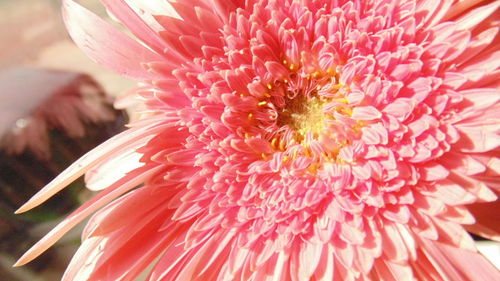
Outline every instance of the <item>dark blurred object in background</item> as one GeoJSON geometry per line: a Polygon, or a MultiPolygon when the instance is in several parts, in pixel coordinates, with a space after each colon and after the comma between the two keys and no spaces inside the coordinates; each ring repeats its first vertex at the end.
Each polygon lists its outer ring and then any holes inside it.
{"type": "MultiPolygon", "coordinates": [[[[83,154],[123,129],[126,121],[124,113],[114,110],[109,99],[97,82],[87,75],[78,73],[34,68],[19,67],[0,71],[0,256],[15,259],[40,238],[38,235],[29,236],[34,225],[62,217],[78,205],[79,191],[84,190],[82,181],[77,182],[44,205],[26,214],[14,216],[14,211],[26,201],[37,191],[83,154]]],[[[30,265],[30,269],[35,272],[41,270],[55,258],[55,249],[30,265]]],[[[0,268],[1,280],[20,280],[19,277],[10,276],[0,268]]]]}

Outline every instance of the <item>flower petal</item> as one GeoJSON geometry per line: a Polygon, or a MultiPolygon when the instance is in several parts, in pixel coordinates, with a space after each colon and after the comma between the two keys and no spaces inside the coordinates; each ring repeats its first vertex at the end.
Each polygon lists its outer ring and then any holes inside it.
{"type": "Polygon", "coordinates": [[[165,125],[153,123],[148,126],[130,129],[115,136],[98,146],[94,149],[86,154],[61,173],[15,212],[20,213],[25,212],[33,208],[42,203],[55,194],[82,175],[91,168],[102,162],[105,157],[117,151],[121,150],[123,146],[152,134],[154,132],[164,129],[165,125]]]}
{"type": "Polygon", "coordinates": [[[161,56],[153,52],[122,33],[109,24],[78,4],[71,0],[64,0],[63,5],[63,15],[68,31],[75,42],[91,59],[103,65],[120,74],[141,80],[156,79],[160,79],[160,76],[147,72],[142,65],[144,63],[165,60],[161,56]]]}
{"type": "Polygon", "coordinates": [[[382,116],[381,114],[375,107],[371,106],[358,106],[353,109],[352,114],[352,118],[355,120],[372,120],[380,118],[382,116]]]}

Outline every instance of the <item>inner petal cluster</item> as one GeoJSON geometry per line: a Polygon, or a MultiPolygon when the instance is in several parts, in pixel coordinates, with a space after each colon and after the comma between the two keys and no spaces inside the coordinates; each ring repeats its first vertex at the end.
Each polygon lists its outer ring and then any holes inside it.
{"type": "MultiPolygon", "coordinates": [[[[307,147],[313,143],[320,140],[321,146],[330,145],[319,151],[314,151],[325,156],[333,152],[333,146],[340,146],[341,144],[335,135],[335,124],[342,121],[336,119],[335,114],[350,115],[353,111],[347,106],[348,102],[339,90],[342,86],[337,82],[339,77],[329,74],[323,76],[319,71],[309,74],[300,69],[289,73],[285,78],[268,85],[271,94],[267,100],[260,102],[259,106],[268,107],[271,115],[276,117],[275,123],[262,129],[271,131],[270,137],[273,148],[278,151],[284,151],[296,145],[307,147]]],[[[295,67],[290,66],[291,70],[295,67]]]]}

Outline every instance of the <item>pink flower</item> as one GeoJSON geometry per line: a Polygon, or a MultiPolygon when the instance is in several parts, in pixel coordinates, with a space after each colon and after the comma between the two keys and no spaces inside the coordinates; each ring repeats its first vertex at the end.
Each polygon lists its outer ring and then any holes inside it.
{"type": "Polygon", "coordinates": [[[101,0],[110,12],[147,46],[132,40],[70,0],[63,5],[71,36],[87,54],[99,63],[142,82],[137,92],[149,108],[149,116],[131,125],[130,129],[106,142],[71,166],[18,211],[34,208],[84,172],[95,190],[102,179],[112,183],[60,224],[18,261],[23,265],[49,247],[70,228],[98,209],[83,232],[83,242],[62,280],[131,280],[153,262],[150,280],[500,280],[500,273],[476,251],[474,243],[466,230],[499,240],[498,207],[499,179],[499,77],[498,22],[500,1],[289,1],[186,0],[170,1],[180,19],[171,15],[165,2],[119,1],[101,0]]]}
{"type": "Polygon", "coordinates": [[[51,156],[49,130],[58,130],[71,138],[82,138],[85,134],[85,127],[111,121],[116,119],[116,115],[111,108],[111,101],[106,97],[102,88],[89,76],[85,74],[53,70],[21,67],[4,70],[0,74],[0,149],[10,154],[18,155],[26,151],[33,153],[40,160],[48,160],[51,156]]]}

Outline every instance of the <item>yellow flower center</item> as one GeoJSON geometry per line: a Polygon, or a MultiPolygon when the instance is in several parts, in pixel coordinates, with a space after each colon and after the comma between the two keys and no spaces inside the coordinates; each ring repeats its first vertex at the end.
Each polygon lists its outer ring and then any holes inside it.
{"type": "Polygon", "coordinates": [[[296,132],[296,138],[299,143],[305,138],[306,134],[311,133],[316,137],[324,130],[325,126],[324,122],[326,118],[325,114],[323,112],[323,108],[327,101],[323,98],[319,97],[315,94],[313,94],[308,97],[301,94],[294,98],[286,100],[286,105],[279,114],[278,119],[278,125],[281,126],[287,125],[296,132]]]}

